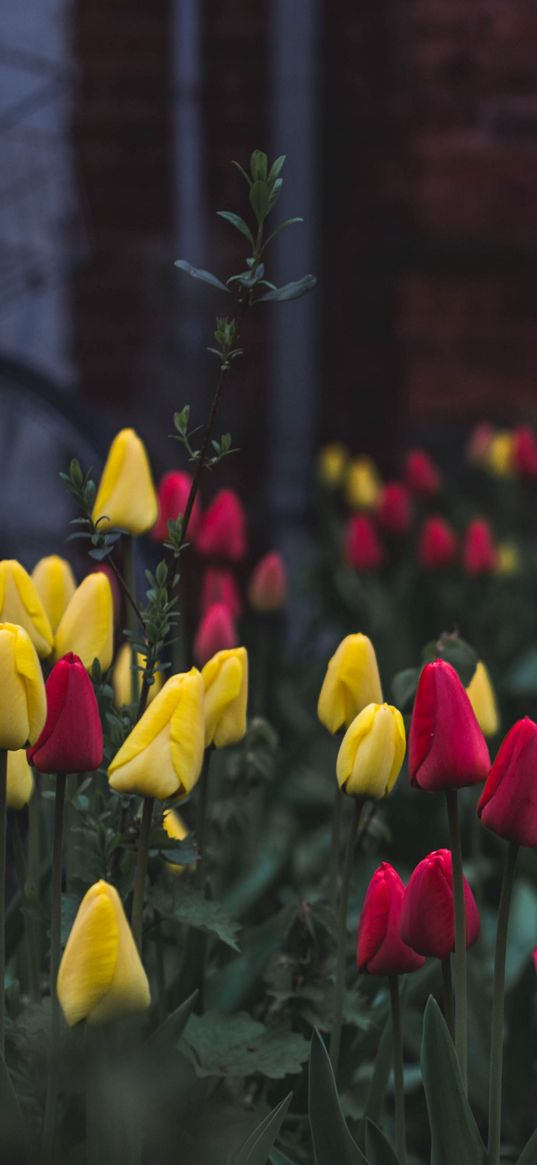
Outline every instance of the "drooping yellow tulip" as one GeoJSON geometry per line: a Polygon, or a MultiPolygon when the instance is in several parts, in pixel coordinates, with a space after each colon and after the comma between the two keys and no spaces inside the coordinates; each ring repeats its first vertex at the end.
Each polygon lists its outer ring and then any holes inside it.
{"type": "MultiPolygon", "coordinates": [[[[118,708],[131,703],[131,671],[132,653],[129,643],[124,643],[119,650],[114,664],[113,675],[114,701],[118,708]]],[[[152,702],[162,687],[163,677],[161,672],[156,672],[154,678],[154,682],[148,690],[148,703],[152,702]]],[[[145,657],[137,652],[136,660],[138,667],[145,667],[145,657]]],[[[139,675],[141,680],[141,671],[139,675]]]]}
{"type": "Polygon", "coordinates": [[[136,724],[112,761],[108,770],[109,782],[112,788],[121,793],[134,793],[163,800],[189,793],[197,782],[201,771],[204,748],[204,686],[200,672],[193,667],[189,672],[175,675],[169,679],[136,724]]]}
{"type": "Polygon", "coordinates": [[[17,750],[35,742],[40,734],[46,719],[46,697],[42,671],[36,651],[28,634],[21,626],[9,623],[0,623],[0,749],[17,750]]]}
{"type": "Polygon", "coordinates": [[[333,442],[324,446],[320,451],[318,459],[318,472],[320,481],[329,489],[333,489],[340,485],[349,459],[349,453],[347,447],[341,443],[337,442],[333,442]]]}
{"type": "Polygon", "coordinates": [[[32,771],[27,759],[26,752],[23,748],[15,751],[9,751],[7,755],[7,808],[13,810],[21,810],[31,798],[34,787],[34,781],[32,771]]]}
{"type": "Polygon", "coordinates": [[[113,647],[113,623],[114,617],[112,592],[109,580],[104,572],[98,571],[88,575],[77,588],[60,622],[55,639],[55,658],[60,658],[68,652],[78,655],[87,669],[91,669],[94,659],[98,659],[103,670],[107,669],[112,661],[113,647]]]}
{"type": "Polygon", "coordinates": [[[76,590],[76,583],[69,561],[57,555],[52,555],[40,559],[32,571],[32,579],[48,617],[53,634],[55,633],[66,609],[76,590]]]}
{"type": "Polygon", "coordinates": [[[92,514],[93,522],[105,517],[109,520],[101,524],[121,527],[131,534],[141,534],[152,528],[156,521],[158,513],[158,502],[145,445],[132,428],[125,428],[118,433],[111,444],[97,493],[92,514]]]}
{"type": "Polygon", "coordinates": [[[349,727],[343,739],[338,755],[336,769],[338,782],[342,790],[349,795],[371,797],[377,799],[387,796],[393,787],[401,769],[406,749],[406,738],[403,718],[398,709],[387,704],[372,703],[362,710],[349,727]]]}
{"type": "MultiPolygon", "coordinates": [[[[173,840],[183,841],[188,835],[189,831],[183,820],[177,812],[173,809],[169,809],[164,812],[162,822],[163,827],[168,837],[173,840]]],[[[180,875],[188,866],[166,861],[166,868],[174,875],[180,875]]]]}
{"type": "Polygon", "coordinates": [[[217,652],[205,665],[201,671],[205,688],[205,745],[221,748],[239,741],[245,735],[248,692],[248,657],[245,647],[238,647],[217,652]]]}
{"type": "Polygon", "coordinates": [[[492,737],[498,732],[500,724],[498,709],[495,694],[488,670],[483,662],[479,660],[473,676],[466,690],[479,725],[485,737],[492,737]]]}
{"type": "Polygon", "coordinates": [[[375,508],[379,499],[382,486],[381,478],[371,458],[364,456],[353,458],[347,470],[345,480],[345,498],[350,508],[368,510],[375,508]]]}
{"type": "Polygon", "coordinates": [[[142,964],[117,891],[113,886],[101,880],[89,889],[81,903],[68,939],[58,972],[57,993],[67,1024],[73,1026],[85,1018],[89,1024],[106,1023],[125,1015],[146,1010],[150,1004],[150,992],[148,980],[142,964]]]}
{"type": "Polygon", "coordinates": [[[0,620],[22,626],[28,634],[39,656],[44,659],[52,652],[53,636],[49,620],[33,581],[25,569],[18,561],[13,559],[0,561],[0,620]]]}
{"type": "Polygon", "coordinates": [[[321,722],[334,735],[343,728],[347,728],[365,706],[372,703],[381,703],[383,698],[381,684],[375,651],[370,639],[362,633],[347,635],[341,642],[328,664],[327,671],[322,685],[318,703],[318,716],[321,722]]]}

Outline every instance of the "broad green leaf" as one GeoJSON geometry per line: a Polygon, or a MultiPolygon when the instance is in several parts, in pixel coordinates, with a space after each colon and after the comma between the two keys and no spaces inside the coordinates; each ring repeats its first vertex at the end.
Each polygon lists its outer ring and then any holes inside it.
{"type": "Polygon", "coordinates": [[[276,180],[280,175],[286,160],[286,155],[282,154],[276,158],[271,167],[269,173],[268,177],[271,182],[276,180]]]}
{"type": "Polygon", "coordinates": [[[451,664],[457,672],[461,681],[466,688],[470,682],[476,669],[478,659],[477,654],[473,647],[457,635],[453,634],[444,634],[438,640],[427,643],[422,652],[422,658],[425,663],[431,662],[437,659],[442,659],[451,664]]]}
{"type": "Polygon", "coordinates": [[[6,1064],[2,1055],[0,1053],[0,1122],[3,1126],[5,1122],[15,1129],[19,1125],[21,1132],[24,1127],[20,1108],[17,1096],[6,1064]]]}
{"type": "Polygon", "coordinates": [[[256,180],[266,181],[268,170],[268,158],[266,153],[260,150],[254,150],[251,155],[250,162],[250,167],[252,178],[256,180]]]}
{"type": "Polygon", "coordinates": [[[299,298],[311,291],[316,286],[317,280],[313,275],[307,275],[299,280],[284,285],[268,292],[260,297],[260,302],[269,301],[285,301],[299,298]]]}
{"type": "Polygon", "coordinates": [[[265,181],[255,180],[250,189],[250,203],[258,224],[263,222],[269,210],[270,202],[270,196],[268,187],[265,181]]]}
{"type": "Polygon", "coordinates": [[[420,669],[416,668],[407,668],[397,673],[392,680],[392,691],[395,704],[402,712],[411,705],[414,699],[420,674],[420,669]]]}
{"type": "Polygon", "coordinates": [[[176,1045],[181,1037],[195,1006],[198,995],[197,989],[167,1017],[152,1034],[148,1042],[152,1045],[163,1044],[176,1045]]]}
{"type": "Polygon", "coordinates": [[[232,1159],[231,1165],[265,1165],[275,1142],[288,1109],[292,1096],[290,1092],[259,1124],[248,1137],[232,1159]]]}
{"type": "Polygon", "coordinates": [[[366,1123],[366,1151],[369,1165],[398,1165],[398,1159],[391,1145],[379,1128],[369,1120],[366,1123]]]}
{"type": "Polygon", "coordinates": [[[207,933],[216,935],[221,941],[238,952],[237,934],[240,926],[216,903],[206,898],[200,890],[177,878],[172,886],[168,888],[156,886],[149,897],[150,902],[163,918],[190,926],[207,933]]]}
{"type": "Polygon", "coordinates": [[[348,1129],[342,1111],[331,1063],[324,1044],[319,1034],[315,1030],[311,1044],[309,1075],[309,1117],[316,1165],[357,1165],[368,1165],[366,1159],[354,1141],[348,1129]]]}
{"type": "Polygon", "coordinates": [[[253,235],[248,225],[244,220],[244,219],[232,212],[222,211],[218,211],[217,215],[234,227],[254,246],[254,240],[253,235]]]}
{"type": "Polygon", "coordinates": [[[537,1165],[537,1128],[530,1137],[517,1161],[516,1165],[537,1165]]]}
{"type": "Polygon", "coordinates": [[[194,267],[185,260],[176,260],[174,265],[193,278],[208,284],[228,293],[229,289],[214,275],[206,270],[194,267]]]}
{"type": "Polygon", "coordinates": [[[421,1057],[422,1073],[431,1133],[431,1165],[481,1165],[484,1161],[484,1150],[475,1121],[463,1089],[453,1043],[443,1016],[434,998],[430,996],[425,1009],[421,1057]]]}
{"type": "Polygon", "coordinates": [[[379,1122],[392,1064],[392,1028],[391,1015],[388,1015],[378,1046],[371,1080],[364,1108],[364,1119],[368,1119],[373,1123],[379,1122]]]}
{"type": "Polygon", "coordinates": [[[231,1016],[210,1010],[202,1016],[192,1015],[183,1035],[183,1046],[193,1063],[198,1076],[241,1077],[257,1073],[275,1079],[298,1073],[307,1057],[308,1049],[307,1042],[302,1036],[281,1028],[268,1028],[245,1013],[240,1013],[231,1016]]]}
{"type": "Polygon", "coordinates": [[[295,1165],[295,1162],[291,1161],[289,1157],[279,1149],[273,1149],[270,1155],[269,1160],[272,1165],[295,1165]]]}

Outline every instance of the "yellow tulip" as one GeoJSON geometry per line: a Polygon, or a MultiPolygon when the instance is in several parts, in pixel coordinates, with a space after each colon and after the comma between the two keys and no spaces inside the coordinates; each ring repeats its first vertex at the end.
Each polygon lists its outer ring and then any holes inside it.
{"type": "Polygon", "coordinates": [[[238,741],[245,735],[248,688],[248,662],[247,651],[243,646],[217,652],[205,665],[201,671],[205,688],[205,747],[212,745],[217,748],[225,747],[238,741]]]}
{"type": "Polygon", "coordinates": [[[163,800],[189,793],[195,785],[201,772],[204,748],[204,688],[201,675],[195,667],[188,672],[175,675],[169,679],[136,724],[112,761],[108,770],[109,782],[112,788],[121,793],[134,793],[163,800]]]}
{"type": "Polygon", "coordinates": [[[498,477],[504,477],[513,476],[515,471],[514,460],[514,447],[515,439],[513,433],[506,431],[498,431],[492,436],[485,455],[485,465],[491,474],[498,477]]]}
{"type": "Polygon", "coordinates": [[[29,635],[21,626],[8,623],[0,623],[0,749],[17,750],[35,742],[39,736],[46,720],[46,693],[41,668],[37,654],[29,635]]]}
{"type": "Polygon", "coordinates": [[[22,626],[28,634],[40,658],[46,658],[52,651],[53,637],[49,620],[33,581],[22,565],[17,560],[2,560],[0,564],[0,620],[22,626]]]}
{"type": "Polygon", "coordinates": [[[362,509],[369,510],[375,508],[381,492],[382,484],[379,474],[372,460],[364,455],[353,459],[348,468],[345,480],[345,497],[348,505],[353,509],[362,509]]]}
{"type": "Polygon", "coordinates": [[[57,994],[68,1026],[73,1026],[85,1018],[89,1024],[106,1023],[128,1014],[146,1010],[150,1004],[150,992],[148,980],[142,964],[117,891],[114,887],[101,879],[88,890],[81,903],[68,939],[60,965],[57,982],[57,994]]]}
{"type": "Polygon", "coordinates": [[[98,571],[88,575],[77,588],[60,622],[55,639],[55,658],[60,658],[68,652],[74,652],[80,658],[87,669],[91,669],[94,659],[98,659],[103,670],[107,669],[112,661],[113,647],[113,627],[114,617],[112,592],[109,580],[104,572],[98,571]]]}
{"type": "Polygon", "coordinates": [[[378,666],[374,648],[369,638],[365,634],[357,633],[344,637],[329,662],[318,701],[318,716],[322,724],[333,734],[344,727],[348,727],[361,710],[370,703],[380,703],[383,698],[378,666]]]}
{"type": "Polygon", "coordinates": [[[399,774],[404,758],[406,746],[405,728],[402,716],[398,709],[387,704],[372,703],[362,710],[349,727],[344,737],[338,754],[336,770],[339,785],[347,794],[379,799],[389,794],[399,774]]]}
{"type": "MultiPolygon", "coordinates": [[[[118,708],[131,703],[131,671],[132,653],[129,643],[124,643],[118,651],[113,671],[113,683],[115,704],[118,708]]],[[[157,694],[161,690],[163,682],[162,672],[156,672],[154,678],[154,684],[149,688],[148,697],[148,703],[152,702],[157,694]]],[[[136,661],[139,667],[145,666],[145,657],[137,652],[136,661]]],[[[141,681],[141,671],[139,675],[141,681]]]]}
{"type": "Polygon", "coordinates": [[[56,555],[41,558],[32,571],[32,579],[49,620],[54,635],[63,615],[76,589],[76,582],[70,565],[66,559],[56,555]]]}
{"type": "Polygon", "coordinates": [[[519,573],[521,565],[520,554],[517,546],[515,543],[504,541],[497,544],[497,561],[495,569],[495,573],[502,576],[511,576],[519,573]]]}
{"type": "MultiPolygon", "coordinates": [[[[169,809],[164,812],[162,821],[163,827],[168,837],[173,840],[183,841],[188,835],[189,831],[181,817],[175,810],[169,809]]],[[[171,862],[166,862],[167,869],[174,875],[179,875],[189,867],[171,862]]]]}
{"type": "Polygon", "coordinates": [[[337,442],[333,442],[324,446],[320,451],[318,459],[318,470],[319,478],[322,484],[332,489],[338,486],[341,482],[348,462],[349,456],[348,450],[345,445],[337,442]]]}
{"type": "Polygon", "coordinates": [[[466,690],[479,725],[484,735],[488,737],[494,736],[499,730],[500,722],[496,699],[489,673],[484,663],[480,660],[477,665],[473,676],[466,690]]]}
{"type": "Polygon", "coordinates": [[[27,759],[25,749],[21,749],[14,751],[9,751],[7,755],[7,809],[20,810],[26,805],[33,793],[34,783],[32,771],[27,759]]]}
{"type": "Polygon", "coordinates": [[[122,527],[131,534],[141,534],[152,528],[156,521],[158,513],[158,502],[145,445],[132,428],[125,428],[117,434],[110,448],[97,493],[92,514],[93,522],[105,516],[109,521],[101,524],[122,527]]]}

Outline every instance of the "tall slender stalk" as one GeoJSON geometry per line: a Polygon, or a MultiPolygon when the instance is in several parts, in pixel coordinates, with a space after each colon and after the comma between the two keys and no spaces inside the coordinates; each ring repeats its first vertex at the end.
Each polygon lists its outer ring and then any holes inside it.
{"type": "Polygon", "coordinates": [[[145,796],[144,800],[138,847],[137,860],[135,875],[132,906],[131,925],[133,935],[138,948],[141,952],[142,940],[142,918],[149,845],[149,840],[153,814],[154,798],[145,796]]]}
{"type": "Polygon", "coordinates": [[[449,954],[446,959],[441,960],[443,987],[444,1015],[450,1034],[454,1039],[454,1016],[453,995],[451,965],[451,958],[449,954]]]}
{"type": "Polygon", "coordinates": [[[36,914],[35,907],[39,899],[40,875],[40,805],[41,795],[39,774],[34,770],[34,791],[28,805],[28,859],[26,893],[26,897],[32,908],[29,920],[29,928],[31,939],[34,965],[38,989],[36,998],[39,998],[39,989],[42,958],[41,929],[39,919],[36,914]]]}
{"type": "Polygon", "coordinates": [[[488,1165],[500,1165],[503,1048],[505,968],[509,915],[516,863],[519,847],[517,843],[510,842],[507,851],[503,876],[498,916],[495,956],[491,1034],[490,1072],[489,1081],[489,1126],[488,1165]]]}
{"type": "Polygon", "coordinates": [[[337,898],[339,863],[339,859],[341,839],[341,825],[343,802],[343,795],[338,785],[336,785],[335,796],[332,815],[331,838],[329,864],[328,887],[328,899],[331,906],[335,911],[337,904],[337,898]]]}
{"type": "Polygon", "coordinates": [[[38,967],[35,961],[27,900],[27,865],[18,812],[13,812],[12,829],[11,833],[13,852],[23,907],[24,953],[28,989],[32,1002],[37,1002],[39,995],[39,986],[38,967]]]}
{"type": "Polygon", "coordinates": [[[403,1055],[402,1032],[399,990],[399,975],[389,975],[389,981],[392,1024],[395,1109],[395,1121],[397,1154],[399,1165],[406,1165],[406,1124],[403,1067],[403,1055]]]}
{"type": "Polygon", "coordinates": [[[353,798],[353,814],[348,839],[341,885],[338,920],[338,931],[336,961],[336,970],[334,1000],[334,1011],[329,1050],[334,1073],[337,1081],[341,1036],[345,983],[346,956],[347,946],[347,917],[349,890],[354,858],[355,848],[363,802],[357,798],[353,798]]]}
{"type": "Polygon", "coordinates": [[[58,773],[56,780],[51,899],[50,964],[51,1036],[50,1057],[43,1131],[43,1145],[45,1161],[49,1161],[53,1156],[56,1125],[56,1115],[59,1073],[59,1044],[60,1010],[56,987],[61,948],[61,906],[63,835],[66,777],[66,773],[58,773]]]}
{"type": "Polygon", "coordinates": [[[196,838],[199,855],[196,871],[196,883],[201,890],[203,888],[206,868],[206,857],[208,830],[208,813],[210,774],[211,757],[213,749],[209,747],[205,752],[203,769],[199,785],[200,794],[198,806],[196,828],[196,838]]]}
{"type": "Polygon", "coordinates": [[[455,1045],[464,1091],[467,1092],[467,990],[466,967],[466,919],[463,878],[461,838],[457,790],[448,790],[446,794],[447,808],[452,856],[452,870],[455,920],[455,1045]]]}
{"type": "Polygon", "coordinates": [[[0,1054],[3,1058],[5,1054],[5,964],[6,958],[5,935],[6,876],[7,786],[7,753],[6,749],[0,749],[0,756],[0,1054]]]}
{"type": "MultiPolygon", "coordinates": [[[[136,592],[135,583],[135,545],[133,536],[126,534],[123,540],[123,551],[125,582],[128,593],[135,597],[136,592]]],[[[138,701],[140,692],[139,675],[137,668],[137,657],[135,649],[131,644],[130,648],[131,658],[131,704],[138,701]]],[[[127,628],[133,634],[137,628],[137,622],[136,611],[128,601],[125,605],[127,628]]]]}

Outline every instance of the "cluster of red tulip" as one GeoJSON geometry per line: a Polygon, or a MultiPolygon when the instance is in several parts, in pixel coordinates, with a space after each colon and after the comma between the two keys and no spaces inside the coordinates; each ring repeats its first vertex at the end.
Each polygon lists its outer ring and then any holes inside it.
{"type": "Polygon", "coordinates": [[[537,439],[533,430],[528,426],[520,426],[510,430],[503,429],[499,430],[487,422],[482,422],[474,428],[469,441],[468,454],[470,460],[495,476],[510,476],[529,481],[537,479],[537,439]]]}

